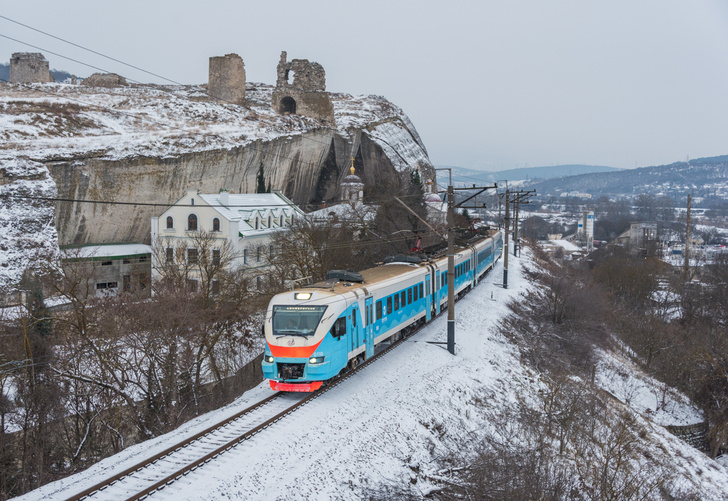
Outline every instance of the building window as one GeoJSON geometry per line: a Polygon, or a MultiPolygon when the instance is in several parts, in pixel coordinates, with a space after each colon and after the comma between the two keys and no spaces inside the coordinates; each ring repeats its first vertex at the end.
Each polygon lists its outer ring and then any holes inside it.
{"type": "Polygon", "coordinates": [[[166,257],[166,263],[172,263],[174,260],[174,249],[171,247],[167,247],[165,251],[166,257]]]}
{"type": "Polygon", "coordinates": [[[258,246],[256,250],[256,262],[261,262],[262,258],[262,246],[258,246]]]}
{"type": "Polygon", "coordinates": [[[246,265],[248,264],[248,250],[249,249],[245,248],[243,250],[243,264],[246,265]]]}
{"type": "Polygon", "coordinates": [[[196,293],[198,290],[198,281],[194,279],[188,279],[186,283],[187,285],[187,289],[189,292],[196,293]]]}
{"type": "Polygon", "coordinates": [[[283,227],[284,225],[284,215],[281,215],[280,218],[279,222],[279,226],[283,227]]]}
{"type": "Polygon", "coordinates": [[[212,265],[215,266],[219,266],[220,264],[220,250],[218,249],[213,249],[212,252],[212,265]]]}
{"type": "Polygon", "coordinates": [[[262,277],[261,276],[257,276],[259,277],[256,277],[256,289],[260,291],[262,289],[263,281],[262,277]]]}
{"type": "Polygon", "coordinates": [[[274,256],[274,247],[271,243],[271,245],[269,245],[269,256],[271,260],[274,256]]]}
{"type": "Polygon", "coordinates": [[[255,229],[258,230],[260,225],[260,221],[258,217],[256,217],[255,220],[255,229]]]}
{"type": "Polygon", "coordinates": [[[269,215],[268,218],[268,228],[271,228],[272,226],[272,216],[269,215]]]}
{"type": "Polygon", "coordinates": [[[194,214],[189,214],[188,219],[188,223],[187,230],[190,231],[197,231],[198,227],[197,222],[197,216],[194,214]]]}
{"type": "Polygon", "coordinates": [[[213,280],[211,286],[211,291],[213,295],[219,295],[220,291],[220,284],[218,280],[213,280]]]}
{"type": "Polygon", "coordinates": [[[129,275],[123,275],[122,280],[122,287],[125,292],[127,292],[131,291],[131,276],[129,275]]]}
{"type": "Polygon", "coordinates": [[[142,263],[147,261],[148,256],[144,255],[145,256],[140,256],[139,259],[139,263],[142,263]]]}
{"type": "Polygon", "coordinates": [[[193,265],[197,264],[198,260],[198,249],[194,248],[188,248],[187,251],[187,261],[188,265],[193,265]]]}
{"type": "Polygon", "coordinates": [[[217,232],[221,231],[220,230],[220,222],[219,218],[214,218],[213,220],[212,227],[212,231],[217,232]]]}
{"type": "Polygon", "coordinates": [[[172,216],[168,216],[166,219],[166,229],[174,229],[174,221],[172,216]]]}

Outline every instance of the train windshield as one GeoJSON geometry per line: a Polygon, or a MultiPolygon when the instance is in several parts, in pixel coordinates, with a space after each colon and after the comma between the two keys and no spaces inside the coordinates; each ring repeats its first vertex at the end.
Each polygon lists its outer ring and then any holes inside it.
{"type": "Polygon", "coordinates": [[[306,337],[314,335],[317,326],[328,306],[299,306],[275,305],[273,308],[273,316],[272,320],[273,328],[273,335],[278,337],[283,336],[302,336],[306,337]]]}

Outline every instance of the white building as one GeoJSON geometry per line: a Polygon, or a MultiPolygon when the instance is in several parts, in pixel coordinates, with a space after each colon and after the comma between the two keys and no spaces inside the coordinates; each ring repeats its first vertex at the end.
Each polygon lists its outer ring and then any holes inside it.
{"type": "Polygon", "coordinates": [[[232,268],[244,267],[254,270],[260,267],[262,275],[270,257],[276,252],[270,240],[273,234],[287,227],[296,217],[303,217],[304,213],[280,192],[252,194],[231,194],[224,190],[217,194],[201,194],[195,189],[189,189],[185,195],[158,217],[152,218],[151,238],[153,246],[162,246],[153,255],[152,271],[159,269],[155,260],[166,259],[169,263],[175,259],[175,249],[185,249],[188,264],[197,263],[199,249],[195,247],[199,234],[204,233],[213,237],[211,256],[212,260],[220,258],[219,249],[227,242],[233,256],[232,268]]]}

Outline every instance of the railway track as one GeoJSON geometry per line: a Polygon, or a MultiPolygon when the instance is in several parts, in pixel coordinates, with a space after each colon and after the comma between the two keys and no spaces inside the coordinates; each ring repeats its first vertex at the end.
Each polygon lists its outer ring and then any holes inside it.
{"type": "Polygon", "coordinates": [[[157,491],[162,489],[228,450],[238,445],[312,400],[319,397],[380,358],[418,331],[423,325],[404,334],[401,338],[355,368],[339,376],[316,392],[308,394],[278,392],[226,419],[182,441],[151,457],[68,498],[68,501],[91,500],[95,501],[118,500],[122,499],[133,500],[143,499],[157,491]]]}

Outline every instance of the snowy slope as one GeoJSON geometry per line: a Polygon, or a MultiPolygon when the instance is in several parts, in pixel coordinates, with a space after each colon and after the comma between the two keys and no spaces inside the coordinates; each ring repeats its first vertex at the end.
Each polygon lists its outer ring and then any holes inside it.
{"type": "MultiPolygon", "coordinates": [[[[441,459],[454,449],[468,455],[484,437],[501,436],[510,432],[495,424],[519,402],[538,408],[538,393],[546,388],[540,377],[521,364],[518,348],[495,329],[508,312],[507,301],[518,297],[528,286],[522,270],[529,259],[526,250],[521,258],[510,258],[508,290],[494,284],[502,282],[502,260],[480,286],[456,304],[456,357],[429,341],[445,341],[446,319],[443,315],[383,359],[270,428],[164,490],[155,493],[152,499],[197,500],[243,499],[264,500],[288,499],[305,500],[360,499],[389,484],[417,497],[435,491],[448,474],[441,470],[441,459]]],[[[688,446],[639,413],[637,407],[633,417],[648,431],[644,439],[654,458],[667,465],[677,484],[697,489],[703,500],[720,500],[728,498],[728,474],[724,468],[688,446]]],[[[143,456],[149,455],[263,397],[271,391],[263,383],[226,408],[203,416],[173,433],[130,448],[76,476],[40,488],[21,499],[64,498],[96,482],[99,476],[123,469],[143,456]]],[[[683,401],[681,410],[672,419],[666,406],[660,422],[683,422],[686,414],[697,414],[683,401]]],[[[609,386],[609,358],[600,367],[599,381],[609,386]]],[[[623,365],[617,370],[633,372],[632,377],[639,378],[634,369],[623,365]]]]}

